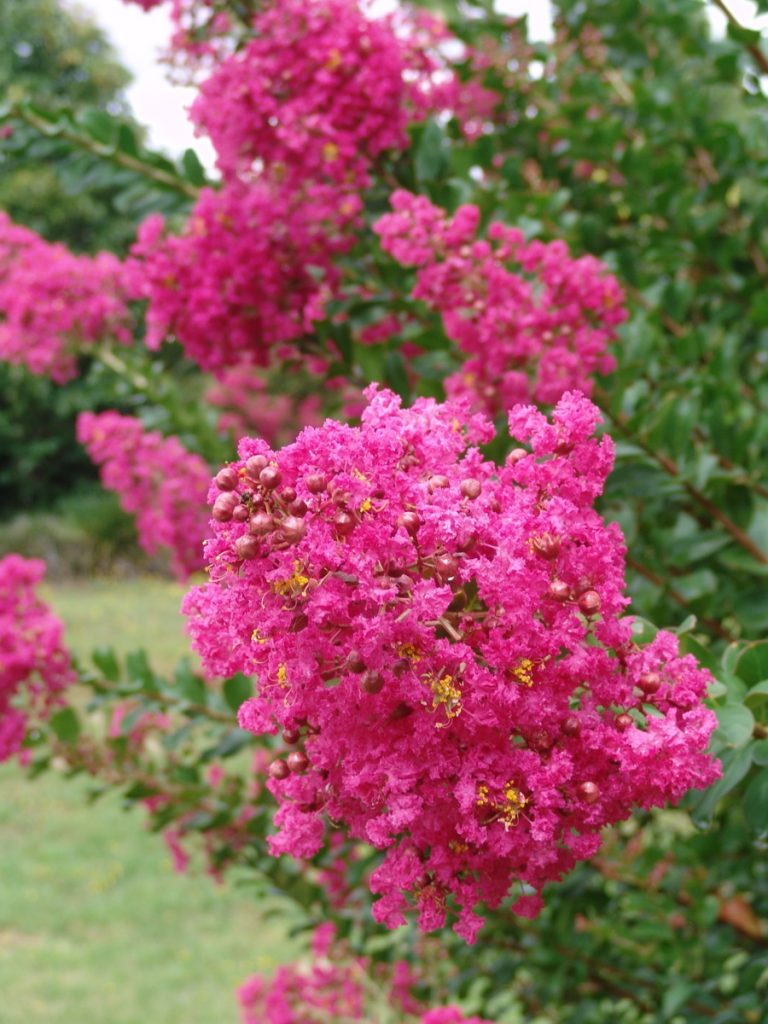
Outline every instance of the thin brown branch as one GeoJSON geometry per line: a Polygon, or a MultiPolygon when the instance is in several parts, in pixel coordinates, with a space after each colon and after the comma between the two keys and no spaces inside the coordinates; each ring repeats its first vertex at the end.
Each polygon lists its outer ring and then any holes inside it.
{"type": "MultiPolygon", "coordinates": [[[[759,46],[755,44],[747,44],[746,48],[760,69],[762,74],[768,74],[768,59],[759,46]]],[[[744,30],[745,26],[740,23],[724,1],[725,0],[714,0],[715,5],[721,10],[731,24],[738,29],[744,30]]]]}

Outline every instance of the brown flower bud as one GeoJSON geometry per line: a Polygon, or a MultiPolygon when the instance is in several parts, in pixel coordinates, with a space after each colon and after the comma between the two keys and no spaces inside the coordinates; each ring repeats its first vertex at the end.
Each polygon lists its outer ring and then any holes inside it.
{"type": "Polygon", "coordinates": [[[256,536],[263,536],[273,531],[275,527],[275,523],[272,516],[265,512],[258,512],[251,518],[249,526],[250,533],[256,536]]]}
{"type": "Polygon", "coordinates": [[[213,519],[219,522],[226,522],[231,521],[234,509],[239,503],[237,495],[231,492],[225,492],[218,495],[214,502],[212,509],[212,515],[213,519]]]}
{"type": "Polygon", "coordinates": [[[306,771],[309,766],[309,760],[306,754],[302,751],[292,751],[287,758],[287,764],[290,771],[297,774],[301,774],[306,771]]]}
{"type": "Polygon", "coordinates": [[[327,486],[327,478],[322,473],[312,473],[306,479],[306,486],[310,493],[315,494],[319,494],[326,490],[327,486]]]}
{"type": "Polygon", "coordinates": [[[231,467],[225,467],[218,472],[215,478],[215,482],[217,486],[221,491],[228,492],[232,491],[237,487],[239,480],[237,471],[231,467]]]}
{"type": "Polygon", "coordinates": [[[247,475],[254,480],[258,480],[260,472],[267,467],[268,463],[267,457],[263,455],[254,455],[246,460],[245,467],[247,475]]]}
{"type": "Polygon", "coordinates": [[[286,762],[280,759],[278,759],[270,763],[268,769],[268,773],[272,779],[283,780],[290,774],[290,770],[286,762]]]}
{"type": "Polygon", "coordinates": [[[398,518],[398,525],[405,529],[409,535],[414,536],[417,532],[421,524],[420,516],[414,511],[406,511],[398,518]]]}
{"type": "Polygon", "coordinates": [[[640,676],[638,682],[638,686],[644,694],[649,696],[658,692],[662,684],[662,679],[658,672],[647,672],[640,676]]]}
{"type": "Polygon", "coordinates": [[[561,548],[562,543],[562,539],[558,536],[553,535],[549,533],[544,533],[531,539],[531,545],[534,552],[543,559],[551,561],[557,558],[561,548]]]}
{"type": "Polygon", "coordinates": [[[463,496],[473,500],[480,496],[482,489],[482,485],[480,481],[474,478],[468,478],[461,481],[460,486],[460,491],[463,496]]]}
{"type": "Polygon", "coordinates": [[[257,557],[260,552],[260,543],[256,536],[249,534],[244,534],[235,541],[235,552],[240,559],[252,559],[257,557]]]}
{"type": "Polygon", "coordinates": [[[261,470],[258,478],[260,483],[265,490],[273,490],[278,486],[282,479],[282,475],[279,469],[273,466],[268,466],[261,470]]]}
{"type": "Polygon", "coordinates": [[[591,804],[595,803],[600,798],[600,792],[598,787],[593,781],[588,781],[580,784],[577,788],[577,792],[580,799],[586,803],[591,804]]]}
{"type": "Polygon", "coordinates": [[[578,604],[579,608],[584,615],[588,617],[594,616],[600,611],[601,605],[601,600],[599,594],[594,590],[590,589],[581,594],[578,600],[578,604]]]}
{"type": "Polygon", "coordinates": [[[571,592],[568,584],[561,580],[556,579],[551,582],[547,592],[549,597],[554,600],[563,603],[567,601],[570,597],[571,592]]]}
{"type": "Polygon", "coordinates": [[[371,670],[367,670],[363,675],[360,682],[361,688],[364,692],[370,695],[374,695],[380,693],[384,687],[385,683],[384,677],[380,674],[371,670]]]}

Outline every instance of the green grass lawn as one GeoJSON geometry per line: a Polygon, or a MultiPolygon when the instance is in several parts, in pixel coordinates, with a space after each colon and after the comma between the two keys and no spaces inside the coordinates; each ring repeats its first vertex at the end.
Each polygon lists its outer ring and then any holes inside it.
{"type": "MultiPolygon", "coordinates": [[[[66,780],[51,774],[29,783],[14,763],[0,766],[0,1024],[235,1024],[238,1016],[233,990],[251,971],[268,969],[291,957],[292,949],[279,920],[265,919],[262,908],[243,890],[198,875],[176,876],[161,838],[144,832],[140,813],[123,813],[116,795],[86,806],[87,780],[66,780]]],[[[48,586],[46,596],[67,624],[70,646],[81,656],[94,644],[108,642],[124,652],[143,643],[160,654],[154,661],[159,668],[169,668],[186,649],[178,611],[181,588],[157,579],[48,586]]]]}

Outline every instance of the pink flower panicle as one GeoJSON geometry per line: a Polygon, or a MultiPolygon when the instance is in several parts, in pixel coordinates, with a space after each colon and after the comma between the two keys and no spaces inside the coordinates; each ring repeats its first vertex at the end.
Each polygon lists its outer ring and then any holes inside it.
{"type": "Polygon", "coordinates": [[[57,383],[63,383],[75,377],[77,372],[76,356],[82,346],[109,340],[127,344],[132,341],[129,313],[126,306],[120,261],[112,254],[103,252],[94,257],[74,255],[62,244],[50,244],[33,232],[14,223],[0,210],[0,359],[25,366],[34,374],[48,376],[57,383]]]}
{"type": "Polygon", "coordinates": [[[335,189],[308,184],[301,198],[264,182],[246,186],[235,182],[217,191],[203,190],[182,236],[167,235],[162,217],[155,214],[142,225],[125,272],[133,297],[149,300],[146,343],[156,349],[168,334],[175,335],[190,358],[216,373],[245,362],[266,365],[273,347],[297,339],[311,331],[313,322],[323,315],[323,304],[334,294],[340,278],[332,258],[348,250],[355,242],[347,227],[358,215],[360,204],[357,196],[348,195],[340,199],[335,189]]]}
{"type": "Polygon", "coordinates": [[[627,318],[623,294],[616,280],[599,260],[587,255],[574,260],[564,242],[525,242],[522,232],[497,222],[490,224],[487,240],[476,238],[481,211],[474,205],[461,206],[452,217],[423,197],[399,189],[390,197],[394,213],[385,215],[374,225],[384,249],[400,263],[419,268],[413,295],[441,314],[446,335],[469,357],[460,371],[445,381],[450,397],[468,396],[492,415],[525,401],[553,404],[569,389],[591,393],[593,374],[610,372],[616,364],[607,347],[615,340],[615,328],[627,318]]]}
{"type": "Polygon", "coordinates": [[[124,510],[135,516],[140,545],[151,555],[161,547],[170,549],[174,574],[182,580],[203,566],[203,540],[206,530],[205,499],[210,473],[203,458],[186,450],[177,437],[164,437],[156,431],[147,431],[138,419],[111,411],[98,414],[86,412],[80,414],[77,423],[77,437],[95,463],[100,466],[103,486],[117,493],[124,510]]]}
{"type": "Polygon", "coordinates": [[[390,965],[374,964],[367,957],[353,957],[342,943],[336,942],[333,925],[325,924],[315,930],[311,960],[279,967],[270,980],[261,975],[253,975],[238,990],[242,1024],[305,1024],[309,1021],[333,1024],[338,1021],[372,1021],[381,1019],[379,1012],[384,1004],[389,1011],[398,1010],[400,1020],[414,1024],[491,1024],[476,1017],[467,1018],[455,1006],[426,1011],[411,994],[419,980],[403,960],[390,965]]]}
{"type": "Polygon", "coordinates": [[[406,89],[402,48],[387,19],[366,18],[356,0],[282,0],[266,4],[253,21],[254,35],[242,49],[228,57],[202,86],[190,115],[213,142],[224,175],[242,174],[263,169],[295,182],[332,180],[344,186],[367,184],[367,167],[383,150],[404,148],[407,143],[406,89]]]}
{"type": "Polygon", "coordinates": [[[326,843],[326,820],[385,853],[371,880],[376,920],[395,928],[414,907],[423,931],[441,928],[449,914],[458,932],[471,942],[483,920],[474,909],[479,902],[496,908],[519,882],[529,887],[512,909],[530,916],[540,907],[540,889],[598,850],[601,828],[629,816],[633,806],[658,806],[716,778],[717,768],[704,753],[715,718],[700,702],[710,678],[690,656],[680,657],[675,636],[663,632],[644,650],[633,644],[630,619],[624,617],[624,542],[618,525],[605,523],[592,506],[613,463],[612,441],[592,437],[600,413],[583,395],[565,393],[550,420],[532,407],[517,407],[510,416],[510,432],[520,443],[501,468],[485,460],[476,446],[493,436],[492,424],[459,400],[442,405],[423,398],[404,411],[395,395],[373,386],[359,428],[328,420],[276,453],[262,440],[241,440],[238,460],[220,472],[211,490],[213,536],[206,547],[211,582],[190,592],[184,604],[194,644],[211,674],[254,673],[258,693],[240,708],[240,726],[257,734],[289,730],[299,742],[289,756],[272,764],[268,786],[279,803],[271,852],[309,859],[326,843]]]}
{"type": "Polygon", "coordinates": [[[45,566],[43,562],[11,554],[0,559],[0,761],[6,760],[20,750],[24,739],[28,717],[44,717],[59,702],[61,694],[74,679],[70,656],[62,641],[63,625],[36,593],[36,588],[44,576],[45,566]]]}
{"type": "Polygon", "coordinates": [[[322,420],[319,395],[310,394],[303,398],[294,397],[286,394],[270,394],[266,377],[251,365],[241,364],[221,371],[217,379],[205,392],[204,400],[222,411],[218,421],[218,430],[223,433],[230,433],[237,438],[251,434],[260,435],[271,445],[292,440],[303,426],[318,425],[322,420]]]}

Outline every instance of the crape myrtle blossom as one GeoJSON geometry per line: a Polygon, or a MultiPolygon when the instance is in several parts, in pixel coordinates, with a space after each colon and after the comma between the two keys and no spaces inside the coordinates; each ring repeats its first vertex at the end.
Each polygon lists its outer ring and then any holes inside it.
{"type": "Polygon", "coordinates": [[[387,18],[366,18],[356,0],[276,0],[263,6],[253,23],[253,36],[242,49],[228,57],[201,87],[199,96],[191,108],[192,119],[208,134],[217,152],[219,168],[227,175],[277,168],[291,179],[333,180],[345,185],[366,183],[369,163],[384,150],[405,148],[407,141],[407,91],[403,50],[387,18]]]}
{"type": "Polygon", "coordinates": [[[367,957],[352,957],[343,944],[335,941],[334,926],[324,923],[314,933],[310,960],[279,967],[272,978],[254,974],[238,990],[243,1024],[305,1024],[309,1021],[336,1024],[341,1021],[396,1021],[401,1024],[491,1024],[476,1017],[468,1018],[454,1006],[427,1011],[411,994],[419,979],[405,961],[374,965],[367,957]]]}
{"type": "Polygon", "coordinates": [[[219,167],[226,177],[275,172],[286,181],[332,181],[346,189],[369,185],[371,165],[384,153],[406,149],[410,143],[407,124],[442,111],[454,113],[470,134],[476,134],[488,114],[499,103],[499,96],[476,83],[463,83],[445,55],[447,44],[463,53],[464,47],[449,32],[443,20],[426,12],[401,7],[392,14],[375,17],[370,4],[356,0],[276,0],[263,6],[253,21],[253,35],[244,46],[226,58],[201,86],[199,95],[191,109],[191,118],[211,140],[217,152],[219,167]]]}
{"type": "Polygon", "coordinates": [[[341,277],[332,260],[355,244],[349,228],[360,210],[360,198],[349,194],[340,197],[336,189],[307,182],[302,190],[293,192],[265,179],[247,186],[235,181],[217,191],[203,189],[182,235],[168,235],[161,215],[152,215],[141,227],[125,271],[133,297],[148,300],[146,344],[156,349],[168,335],[175,335],[189,357],[205,369],[216,373],[245,362],[266,365],[275,346],[296,340],[311,331],[314,321],[322,317],[324,303],[333,296],[341,277]]]}
{"type": "Polygon", "coordinates": [[[486,460],[477,447],[493,435],[491,423],[459,401],[440,405],[426,398],[403,410],[397,397],[372,385],[359,428],[328,420],[276,453],[262,440],[242,439],[237,461],[219,471],[210,490],[213,535],[206,547],[211,582],[188,593],[184,607],[195,646],[211,674],[253,673],[257,693],[240,708],[240,725],[256,734],[282,732],[290,753],[271,764],[269,787],[278,801],[271,852],[309,859],[322,848],[332,826],[383,851],[383,861],[370,878],[376,920],[396,928],[414,907],[422,930],[438,929],[450,917],[459,933],[471,942],[482,922],[477,903],[495,907],[525,885],[512,910],[533,916],[541,906],[540,890],[599,849],[601,828],[627,817],[634,806],[655,807],[713,781],[719,769],[704,753],[716,719],[701,703],[710,678],[690,656],[679,656],[676,637],[663,631],[643,650],[634,644],[624,596],[624,540],[617,524],[606,524],[592,506],[613,463],[611,438],[594,439],[599,412],[582,394],[565,393],[550,420],[530,406],[510,412],[510,433],[520,444],[500,467],[486,460]]]}
{"type": "Polygon", "coordinates": [[[91,460],[99,466],[102,484],[117,494],[124,510],[135,516],[139,543],[148,554],[155,554],[160,546],[170,549],[172,570],[182,581],[204,564],[202,543],[206,530],[205,496],[210,475],[207,465],[201,457],[188,451],[176,437],[163,437],[158,431],[147,431],[139,419],[109,411],[97,414],[83,411],[77,419],[77,439],[86,449],[91,460]]]}
{"type": "Polygon", "coordinates": [[[77,375],[77,355],[81,347],[108,340],[127,344],[132,342],[131,322],[126,303],[121,264],[113,254],[102,252],[95,256],[77,256],[60,243],[51,244],[29,229],[15,224],[0,210],[0,359],[27,367],[34,374],[47,376],[60,385],[77,375]]]}
{"type": "Polygon", "coordinates": [[[44,716],[58,703],[61,693],[74,679],[70,656],[63,643],[61,622],[38,596],[35,589],[45,574],[45,563],[12,554],[0,559],[0,761],[6,760],[20,750],[25,736],[28,716],[44,716]]]}
{"type": "Polygon", "coordinates": [[[600,261],[590,256],[573,258],[564,242],[525,241],[522,231],[494,222],[488,228],[487,239],[477,238],[481,211],[474,205],[461,206],[452,217],[425,198],[400,189],[391,195],[392,213],[384,215],[374,226],[385,251],[401,264],[418,268],[413,296],[440,314],[446,334],[468,358],[459,372],[447,378],[446,389],[450,397],[465,395],[492,414],[511,409],[518,402],[555,403],[567,390],[578,389],[589,395],[594,374],[611,372],[616,363],[608,348],[615,339],[615,328],[627,318],[623,294],[617,282],[600,261]]]}

